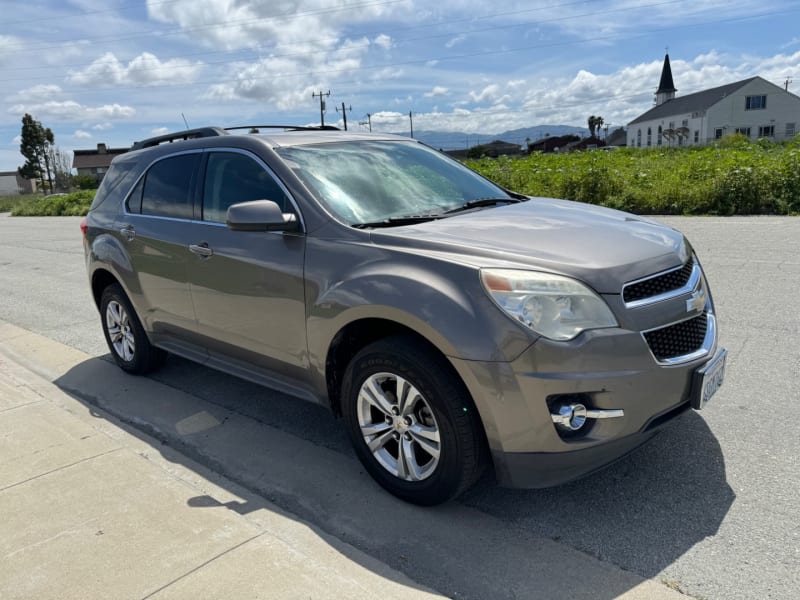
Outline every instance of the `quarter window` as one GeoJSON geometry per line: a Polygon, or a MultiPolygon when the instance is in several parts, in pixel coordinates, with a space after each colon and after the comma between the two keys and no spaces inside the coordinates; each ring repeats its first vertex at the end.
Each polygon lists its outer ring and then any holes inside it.
{"type": "Polygon", "coordinates": [[[227,152],[213,152],[208,155],[203,196],[203,220],[224,223],[228,207],[237,203],[255,200],[272,200],[286,213],[289,202],[281,187],[264,167],[250,157],[239,153],[227,152]]]}
{"type": "Polygon", "coordinates": [[[746,96],[746,101],[745,110],[755,110],[766,109],[767,103],[767,95],[755,95],[753,96],[746,96]]]}
{"type": "Polygon", "coordinates": [[[145,215],[189,219],[193,216],[192,196],[194,177],[200,154],[195,153],[169,157],[158,162],[150,168],[145,179],[141,203],[141,213],[145,215]]]}

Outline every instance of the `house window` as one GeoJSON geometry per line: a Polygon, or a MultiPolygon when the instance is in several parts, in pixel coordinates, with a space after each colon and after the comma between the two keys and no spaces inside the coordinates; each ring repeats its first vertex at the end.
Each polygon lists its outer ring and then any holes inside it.
{"type": "Polygon", "coordinates": [[[715,128],[715,139],[721,139],[723,135],[723,128],[715,128]]]}
{"type": "Polygon", "coordinates": [[[642,134],[641,129],[638,129],[637,132],[637,147],[641,147],[641,142],[642,134]]]}
{"type": "Polygon", "coordinates": [[[795,125],[797,125],[793,122],[791,123],[787,123],[785,133],[786,137],[791,137],[795,135],[795,125]]]}
{"type": "Polygon", "coordinates": [[[652,132],[650,127],[648,127],[647,134],[647,144],[646,144],[649,148],[652,144],[652,132]]]}
{"type": "Polygon", "coordinates": [[[749,138],[751,134],[751,128],[749,127],[740,127],[736,128],[736,133],[738,133],[744,135],[749,138]]]}
{"type": "Polygon", "coordinates": [[[675,123],[671,121],[670,123],[669,121],[669,129],[674,129],[675,127],[675,123]]]}
{"type": "Polygon", "coordinates": [[[759,131],[758,136],[759,138],[766,137],[774,137],[774,128],[773,124],[768,126],[759,126],[759,131]]]}
{"type": "Polygon", "coordinates": [[[695,130],[694,133],[694,142],[695,144],[699,143],[699,130],[695,130]]]}
{"type": "Polygon", "coordinates": [[[767,95],[756,95],[754,96],[746,96],[746,103],[745,110],[755,110],[766,109],[767,103],[767,95]]]}
{"type": "Polygon", "coordinates": [[[660,146],[662,145],[662,140],[663,130],[661,125],[659,125],[657,133],[657,145],[660,146]]]}
{"type": "Polygon", "coordinates": [[[689,121],[688,119],[684,119],[682,122],[682,126],[684,127],[688,127],[689,121]]]}

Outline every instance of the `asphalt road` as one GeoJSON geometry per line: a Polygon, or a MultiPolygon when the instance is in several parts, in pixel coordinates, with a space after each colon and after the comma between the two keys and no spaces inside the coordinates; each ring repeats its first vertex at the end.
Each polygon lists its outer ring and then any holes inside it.
{"type": "MultiPolygon", "coordinates": [[[[692,241],[709,278],[718,309],[722,343],[730,350],[725,384],[702,414],[690,413],[634,455],[591,477],[551,490],[506,490],[485,479],[447,511],[467,510],[485,516],[483,529],[468,529],[485,540],[487,570],[464,583],[452,580],[446,568],[446,544],[432,544],[428,532],[392,522],[381,532],[365,531],[334,501],[301,497],[301,474],[295,482],[248,481],[247,468],[225,463],[211,465],[318,525],[437,590],[452,596],[482,598],[536,597],[535,590],[520,587],[522,578],[505,559],[523,552],[530,540],[545,537],[641,576],[655,579],[698,599],[800,598],[800,524],[796,517],[800,503],[800,440],[794,420],[796,403],[800,397],[800,299],[800,218],[755,218],[664,218],[660,220],[685,232],[692,241]]],[[[0,318],[98,357],[107,355],[97,313],[89,296],[77,218],[12,218],[0,214],[0,318]]],[[[320,452],[352,466],[353,458],[342,428],[324,410],[173,357],[152,379],[228,411],[243,428],[265,426],[320,452]]],[[[581,574],[568,565],[552,576],[580,580],[581,574]]],[[[454,547],[459,535],[455,527],[449,534],[454,547]]],[[[381,491],[375,490],[374,502],[381,503],[381,491]]]]}

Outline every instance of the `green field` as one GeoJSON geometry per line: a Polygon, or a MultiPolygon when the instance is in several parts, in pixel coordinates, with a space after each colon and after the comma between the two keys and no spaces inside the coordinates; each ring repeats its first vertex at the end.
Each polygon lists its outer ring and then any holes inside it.
{"type": "Polygon", "coordinates": [[[733,137],[713,146],[694,148],[668,148],[650,149],[622,148],[611,151],[594,150],[564,154],[533,154],[523,157],[486,158],[466,161],[467,165],[506,188],[529,195],[562,198],[598,204],[639,214],[709,215],[800,214],[800,137],[784,145],[763,141],[752,143],[733,137]]]}
{"type": "Polygon", "coordinates": [[[46,198],[40,195],[31,195],[0,197],[0,212],[11,212],[12,216],[85,216],[95,195],[95,190],[81,190],[76,192],[46,198]]]}
{"type": "MultiPolygon", "coordinates": [[[[705,215],[800,214],[800,135],[793,142],[778,144],[762,141],[751,143],[741,136],[732,136],[715,145],[703,147],[646,149],[622,148],[611,151],[592,150],[565,154],[533,154],[523,157],[486,158],[464,161],[467,165],[506,188],[529,195],[562,198],[598,204],[639,214],[705,215]]],[[[31,196],[0,198],[0,212],[11,211],[14,216],[33,216],[86,215],[95,190],[85,190],[50,198],[31,196]]]]}

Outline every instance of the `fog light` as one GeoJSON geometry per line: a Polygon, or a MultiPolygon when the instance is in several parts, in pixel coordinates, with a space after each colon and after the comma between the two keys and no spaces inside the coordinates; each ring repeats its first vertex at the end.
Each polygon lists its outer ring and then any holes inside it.
{"type": "Polygon", "coordinates": [[[558,428],[567,431],[578,431],[586,424],[587,412],[586,408],[583,404],[577,403],[576,404],[562,405],[558,408],[558,413],[551,413],[552,420],[558,428]]]}
{"type": "Polygon", "coordinates": [[[612,409],[608,410],[596,409],[588,409],[584,404],[575,402],[575,403],[557,405],[556,412],[551,412],[551,418],[557,428],[564,432],[574,432],[579,430],[586,425],[588,419],[598,419],[619,418],[624,417],[624,411],[621,409],[612,409]]]}

